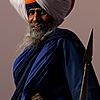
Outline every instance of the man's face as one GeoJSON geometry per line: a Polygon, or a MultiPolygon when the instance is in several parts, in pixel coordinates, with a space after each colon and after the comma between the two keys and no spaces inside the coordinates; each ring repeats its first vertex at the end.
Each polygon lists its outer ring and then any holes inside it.
{"type": "Polygon", "coordinates": [[[41,28],[41,23],[44,24],[52,24],[53,23],[53,19],[49,14],[48,15],[46,11],[41,8],[31,8],[30,10],[29,8],[28,15],[28,20],[29,24],[34,23],[38,23],[36,24],[35,24],[31,27],[35,29],[35,28],[39,29],[37,28],[41,28]]]}
{"type": "Polygon", "coordinates": [[[27,46],[31,44],[33,44],[33,46],[37,45],[40,41],[46,38],[51,32],[52,31],[56,28],[56,23],[52,17],[48,14],[47,14],[46,10],[45,12],[42,8],[31,8],[30,10],[29,8],[28,15],[28,20],[29,24],[27,30],[27,34],[25,38],[25,45],[27,46]]]}

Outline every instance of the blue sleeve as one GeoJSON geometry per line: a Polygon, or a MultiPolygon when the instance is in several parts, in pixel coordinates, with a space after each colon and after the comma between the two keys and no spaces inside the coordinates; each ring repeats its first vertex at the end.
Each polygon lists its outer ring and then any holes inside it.
{"type": "MultiPolygon", "coordinates": [[[[66,38],[63,42],[63,56],[64,54],[63,61],[64,64],[63,65],[64,72],[66,76],[67,81],[69,85],[70,90],[73,100],[79,100],[80,93],[82,81],[84,69],[84,65],[83,58],[79,52],[79,50],[75,44],[69,40],[67,39],[66,38]]],[[[91,74],[95,74],[91,72],[91,71],[90,69],[89,75],[88,90],[87,100],[100,100],[99,93],[99,92],[98,90],[97,92],[98,86],[96,79],[94,78],[97,78],[93,76],[96,76],[91,74]]]]}

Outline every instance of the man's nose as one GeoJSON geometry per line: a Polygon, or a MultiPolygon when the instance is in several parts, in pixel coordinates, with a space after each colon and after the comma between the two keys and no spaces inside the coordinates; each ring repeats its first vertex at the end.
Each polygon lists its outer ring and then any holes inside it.
{"type": "Polygon", "coordinates": [[[34,22],[38,21],[39,17],[38,12],[37,14],[36,10],[33,16],[33,22],[34,22]]]}
{"type": "Polygon", "coordinates": [[[29,19],[29,23],[36,22],[40,20],[41,20],[41,16],[35,11],[35,12],[29,19]]]}

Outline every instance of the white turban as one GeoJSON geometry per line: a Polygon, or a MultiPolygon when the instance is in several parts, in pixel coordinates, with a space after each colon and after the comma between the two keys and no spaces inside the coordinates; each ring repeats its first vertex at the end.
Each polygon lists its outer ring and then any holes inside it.
{"type": "MultiPolygon", "coordinates": [[[[46,10],[46,12],[52,16],[59,26],[64,20],[64,19],[68,13],[69,13],[72,8],[74,4],[74,0],[36,0],[39,5],[45,10],[46,10]]],[[[28,18],[26,9],[25,4],[25,0],[9,0],[10,2],[21,16],[23,18],[27,21],[28,21],[28,18]]]]}

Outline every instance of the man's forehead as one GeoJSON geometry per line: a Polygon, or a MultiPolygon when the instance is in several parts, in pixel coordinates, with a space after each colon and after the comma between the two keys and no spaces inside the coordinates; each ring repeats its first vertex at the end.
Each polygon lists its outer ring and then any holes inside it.
{"type": "Polygon", "coordinates": [[[28,10],[41,10],[43,8],[31,8],[28,10]]]}

